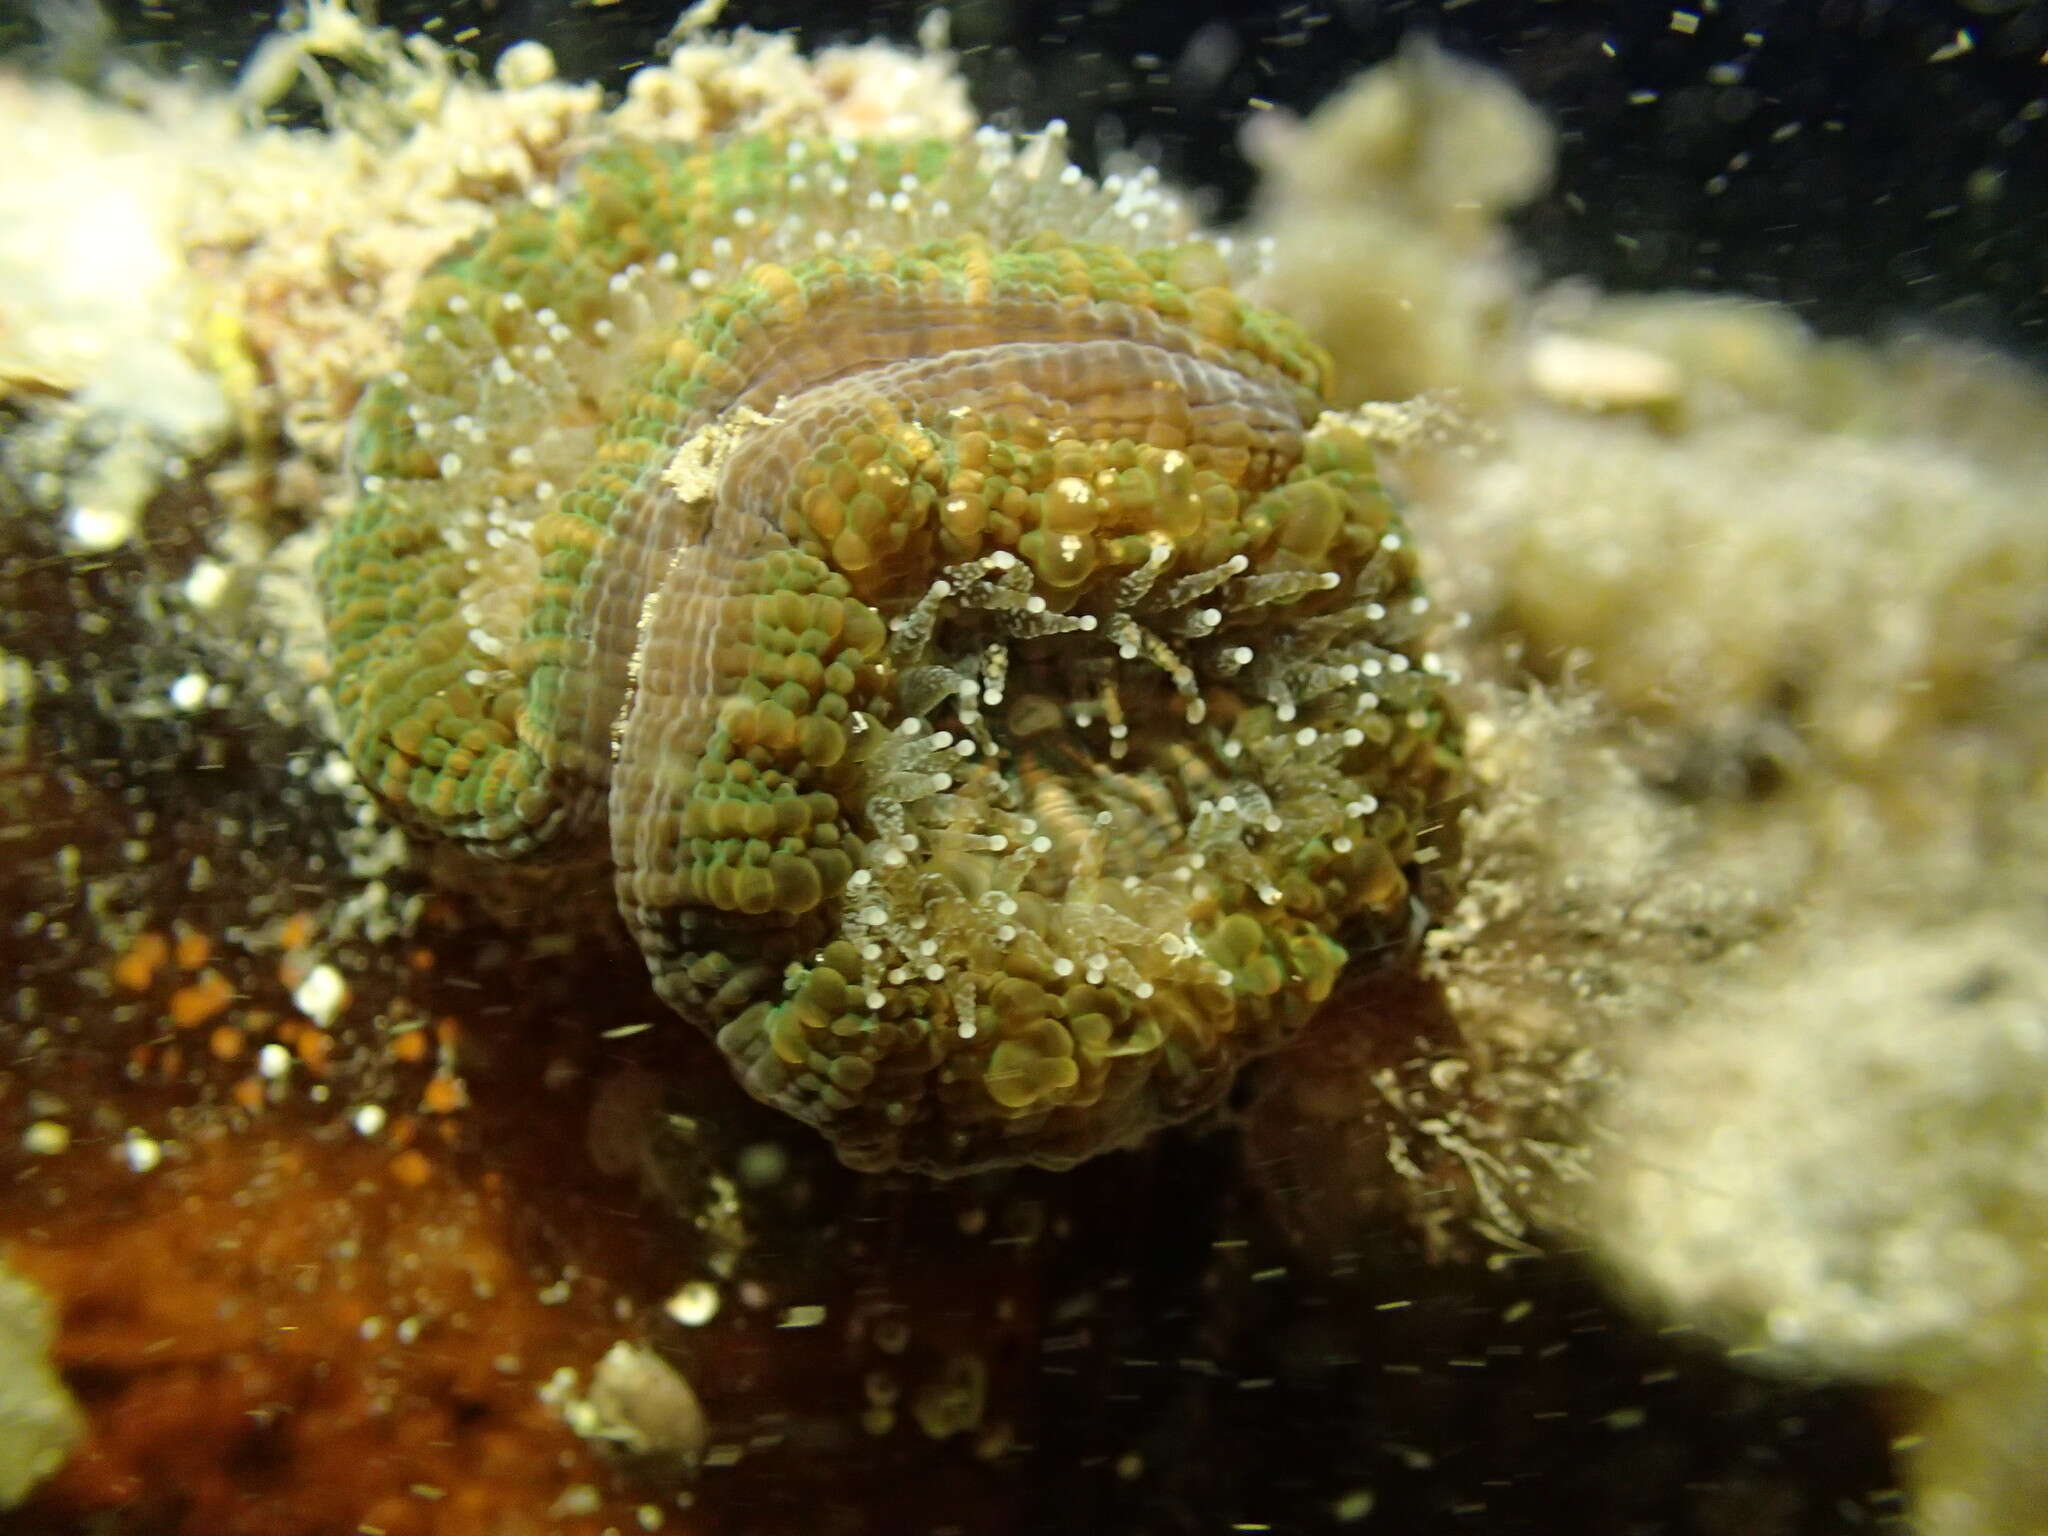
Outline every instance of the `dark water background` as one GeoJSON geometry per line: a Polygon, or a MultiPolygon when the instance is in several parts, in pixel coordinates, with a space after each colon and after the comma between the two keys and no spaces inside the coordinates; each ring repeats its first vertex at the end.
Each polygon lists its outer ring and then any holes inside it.
{"type": "MultiPolygon", "coordinates": [[[[981,111],[1022,128],[1067,118],[1084,164],[1129,146],[1184,183],[1211,189],[1223,217],[1242,209],[1253,179],[1236,141],[1254,98],[1306,111],[1417,30],[1506,71],[1563,129],[1561,174],[1554,190],[1521,220],[1525,238],[1548,275],[1584,273],[1615,287],[1717,287],[1790,302],[1823,331],[1858,333],[1906,318],[2048,357],[2048,5],[2035,0],[1357,0],[1254,4],[1215,0],[963,0],[951,6],[952,35],[981,111]]],[[[447,5],[384,3],[382,21],[459,43],[487,63],[508,43],[531,37],[550,45],[566,78],[619,79],[646,58],[676,17],[675,0],[580,4],[557,0],[455,0],[447,5]]],[[[172,66],[232,70],[273,22],[270,7],[122,0],[105,8],[115,36],[172,66]]],[[[734,0],[723,21],[794,32],[808,45],[880,37],[910,41],[931,5],[910,0],[734,0]]],[[[34,38],[25,0],[0,3],[0,48],[34,38]]]]}

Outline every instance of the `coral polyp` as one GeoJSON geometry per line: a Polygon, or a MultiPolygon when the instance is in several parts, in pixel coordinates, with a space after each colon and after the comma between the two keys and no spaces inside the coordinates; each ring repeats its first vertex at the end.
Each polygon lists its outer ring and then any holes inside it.
{"type": "Polygon", "coordinates": [[[1456,724],[1423,636],[1429,617],[1408,543],[1365,438],[1324,409],[1330,361],[1292,322],[1244,301],[1214,247],[1162,240],[1165,205],[1139,184],[1096,186],[1065,165],[1055,141],[984,136],[966,145],[747,138],[700,153],[628,144],[588,156],[561,197],[523,206],[437,267],[418,292],[400,369],[370,389],[353,428],[354,501],[320,567],[347,749],[365,782],[416,831],[569,884],[606,878],[663,999],[714,1036],[748,1090],[823,1130],[849,1165],[953,1173],[1004,1162],[1064,1166],[1213,1105],[1244,1061],[1287,1041],[1331,990],[1350,955],[1408,932],[1413,884],[1457,784],[1456,724]]]}

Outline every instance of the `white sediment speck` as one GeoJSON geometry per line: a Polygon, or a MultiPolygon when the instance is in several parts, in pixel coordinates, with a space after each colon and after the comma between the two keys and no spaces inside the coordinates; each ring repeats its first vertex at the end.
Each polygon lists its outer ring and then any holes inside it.
{"type": "Polygon", "coordinates": [[[225,566],[214,560],[202,558],[194,563],[183,585],[183,591],[187,601],[196,609],[206,610],[216,605],[225,594],[229,581],[229,573],[225,566]]]}
{"type": "Polygon", "coordinates": [[[329,1027],[347,1001],[347,987],[340,974],[331,964],[321,964],[313,968],[292,994],[295,1006],[308,1018],[323,1028],[329,1027]]]}
{"type": "Polygon", "coordinates": [[[209,680],[203,674],[192,672],[183,675],[174,681],[169,690],[170,701],[179,711],[190,712],[200,709],[205,703],[209,687],[209,680]]]}
{"type": "Polygon", "coordinates": [[[686,1282],[665,1303],[664,1309],[676,1322],[688,1327],[700,1327],[711,1321],[719,1309],[721,1299],[717,1287],[709,1281],[699,1279],[686,1282]]]}
{"type": "Polygon", "coordinates": [[[85,552],[102,552],[116,548],[127,542],[134,531],[138,520],[135,510],[108,506],[73,505],[66,520],[66,529],[73,547],[85,552]]]}
{"type": "Polygon", "coordinates": [[[122,1157],[132,1171],[139,1174],[151,1172],[160,1165],[163,1155],[162,1143],[131,1127],[124,1139],[121,1150],[122,1157]]]}

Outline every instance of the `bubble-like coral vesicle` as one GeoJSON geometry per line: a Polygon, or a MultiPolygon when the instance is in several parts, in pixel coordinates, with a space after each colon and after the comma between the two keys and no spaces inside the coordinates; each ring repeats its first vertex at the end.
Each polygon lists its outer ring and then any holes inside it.
{"type": "Polygon", "coordinates": [[[347,748],[365,781],[413,827],[516,865],[603,868],[663,998],[714,1036],[748,1090],[823,1130],[851,1166],[953,1172],[1008,1162],[1064,1166],[1214,1104],[1241,1063],[1286,1041],[1330,992],[1349,956],[1406,935],[1412,880],[1457,782],[1456,726],[1431,656],[1413,557],[1364,438],[1323,409],[1330,361],[1293,323],[1243,301],[1216,249],[1150,232],[1142,185],[1095,185],[1064,164],[1056,142],[985,134],[966,144],[747,138],[702,153],[628,143],[592,153],[552,204],[523,205],[437,267],[416,296],[401,367],[369,391],[353,429],[354,500],[320,567],[347,748]]]}

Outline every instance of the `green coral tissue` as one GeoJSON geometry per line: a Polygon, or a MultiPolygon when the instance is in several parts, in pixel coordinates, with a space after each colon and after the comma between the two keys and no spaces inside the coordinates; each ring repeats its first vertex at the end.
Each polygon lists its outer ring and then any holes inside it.
{"type": "Polygon", "coordinates": [[[1331,360],[1291,322],[1240,297],[1225,253],[1172,235],[1146,181],[1090,183],[1047,141],[986,134],[960,145],[742,136],[701,152],[624,143],[586,156],[560,199],[522,205],[436,267],[415,298],[400,367],[370,388],[351,433],[352,505],[321,561],[320,580],[347,748],[364,781],[414,829],[490,861],[605,877],[666,1001],[712,1034],[750,1092],[822,1129],[850,1165],[953,1173],[1005,1162],[1065,1166],[1214,1104],[1241,1063],[1286,1041],[1326,996],[1351,954],[1407,934],[1417,866],[1438,854],[1459,739],[1411,549],[1364,438],[1326,411],[1331,360]]]}

